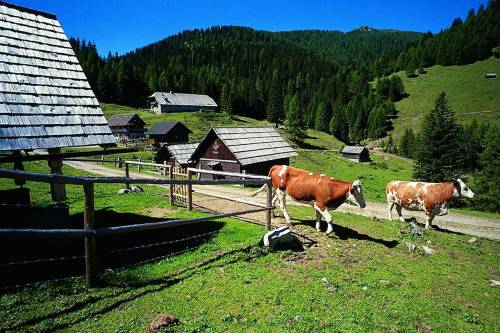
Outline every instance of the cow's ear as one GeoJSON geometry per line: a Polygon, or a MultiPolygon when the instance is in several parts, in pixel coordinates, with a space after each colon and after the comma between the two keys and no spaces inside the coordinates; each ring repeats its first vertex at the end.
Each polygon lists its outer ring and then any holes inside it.
{"type": "Polygon", "coordinates": [[[454,179],[452,180],[453,182],[454,187],[458,189],[459,190],[461,190],[461,186],[459,182],[457,181],[459,180],[454,179]]]}

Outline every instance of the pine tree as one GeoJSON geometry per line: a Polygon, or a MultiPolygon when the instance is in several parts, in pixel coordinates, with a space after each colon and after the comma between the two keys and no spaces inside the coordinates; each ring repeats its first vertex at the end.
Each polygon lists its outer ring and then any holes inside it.
{"type": "Polygon", "coordinates": [[[299,96],[296,93],[290,101],[288,108],[287,118],[285,124],[285,129],[286,131],[294,141],[300,144],[304,141],[306,134],[305,124],[303,115],[299,96]]]}
{"type": "Polygon", "coordinates": [[[400,142],[398,148],[398,152],[401,156],[409,158],[413,158],[414,154],[415,136],[413,130],[407,127],[403,135],[400,140],[400,142]]]}
{"type": "Polygon", "coordinates": [[[398,75],[392,75],[390,79],[389,95],[388,97],[394,102],[396,102],[402,99],[405,95],[405,89],[403,83],[401,79],[398,75]]]}
{"type": "Polygon", "coordinates": [[[228,84],[224,84],[222,89],[221,96],[221,103],[220,101],[221,107],[221,111],[225,114],[230,117],[233,115],[233,109],[231,92],[228,84]]]}
{"type": "Polygon", "coordinates": [[[427,114],[422,125],[420,136],[421,138],[416,154],[416,162],[414,168],[414,177],[420,180],[435,182],[444,181],[448,181],[459,174],[462,168],[463,163],[462,159],[463,153],[459,138],[458,127],[454,118],[454,114],[448,105],[446,94],[443,91],[436,100],[434,110],[427,114]]]}
{"type": "Polygon", "coordinates": [[[274,123],[277,127],[282,118],[283,112],[282,104],[283,105],[278,83],[273,81],[270,88],[267,104],[266,111],[266,117],[269,122],[274,123]]]}

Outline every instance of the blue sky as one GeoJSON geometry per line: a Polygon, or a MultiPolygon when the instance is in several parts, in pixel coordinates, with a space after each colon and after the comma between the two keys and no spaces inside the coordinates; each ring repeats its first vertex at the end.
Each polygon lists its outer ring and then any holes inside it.
{"type": "Polygon", "coordinates": [[[282,30],[315,29],[349,31],[363,25],[367,25],[377,28],[388,28],[402,30],[439,32],[440,29],[448,27],[455,17],[465,18],[470,8],[477,9],[483,1],[477,0],[420,0],[410,1],[342,0],[338,1],[314,0],[309,1],[259,0],[250,1],[230,0],[133,0],[6,0],[12,3],[56,14],[68,35],[92,40],[96,43],[100,53],[104,55],[109,51],[123,53],[187,29],[204,28],[216,25],[240,25],[265,30],[278,31],[282,30]]]}

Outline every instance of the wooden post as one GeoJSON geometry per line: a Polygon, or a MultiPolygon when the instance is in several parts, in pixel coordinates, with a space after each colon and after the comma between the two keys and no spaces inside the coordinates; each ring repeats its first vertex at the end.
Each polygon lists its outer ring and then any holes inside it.
{"type": "MultiPolygon", "coordinates": [[[[89,236],[85,238],[85,258],[86,280],[86,284],[88,288],[96,287],[97,277],[97,267],[96,244],[95,236],[89,236]]],[[[84,191],[84,230],[95,230],[95,222],[94,199],[94,183],[88,183],[83,185],[84,191]]]]}
{"type": "Polygon", "coordinates": [[[192,211],[192,185],[190,182],[192,179],[192,172],[193,171],[189,170],[187,172],[187,178],[189,182],[187,185],[187,205],[188,211],[192,211]]]}
{"type": "MultiPolygon", "coordinates": [[[[50,188],[51,186],[51,192],[52,200],[56,202],[60,202],[66,200],[66,191],[65,184],[51,183],[50,188]]],[[[58,174],[62,174],[62,169],[63,163],[62,159],[48,159],[48,165],[51,169],[51,173],[58,174]]],[[[61,153],[59,148],[54,149],[48,149],[49,155],[61,153]]]]}
{"type": "Polygon", "coordinates": [[[101,163],[103,166],[104,162],[104,155],[101,155],[101,163]]]}
{"type": "MultiPolygon", "coordinates": [[[[125,163],[125,177],[130,178],[129,164],[127,163],[125,163]]],[[[128,183],[126,183],[126,188],[128,189],[130,188],[130,184],[128,183]]]]}
{"type": "MultiPolygon", "coordinates": [[[[21,160],[19,159],[15,160],[14,161],[14,170],[18,170],[23,171],[25,170],[21,160]]],[[[20,178],[15,178],[14,180],[15,184],[21,187],[22,188],[26,183],[26,179],[20,178]]],[[[14,154],[16,156],[20,158],[21,158],[21,154],[20,151],[15,151],[14,154]]]]}
{"type": "Polygon", "coordinates": [[[165,160],[163,163],[165,166],[163,169],[163,176],[166,176],[166,166],[167,164],[165,160]]]}
{"type": "Polygon", "coordinates": [[[121,158],[119,157],[117,158],[118,162],[118,168],[122,168],[123,165],[122,164],[121,158]]]}
{"type": "MultiPolygon", "coordinates": [[[[170,187],[170,204],[173,205],[174,205],[174,186],[171,182],[170,187]]],[[[174,179],[173,174],[173,170],[172,165],[169,169],[169,179],[172,180],[174,179]]]]}
{"type": "MultiPolygon", "coordinates": [[[[271,181],[268,181],[267,186],[267,206],[268,208],[272,206],[272,195],[273,197],[272,189],[273,189],[271,181]]],[[[271,209],[268,209],[266,212],[266,221],[265,228],[266,226],[266,231],[270,231],[271,229],[271,221],[272,213],[271,209]]]]}
{"type": "MultiPolygon", "coordinates": [[[[138,172],[142,171],[141,170],[141,164],[138,164],[137,167],[138,172]]],[[[141,162],[141,157],[139,157],[138,162],[141,162]]]]}

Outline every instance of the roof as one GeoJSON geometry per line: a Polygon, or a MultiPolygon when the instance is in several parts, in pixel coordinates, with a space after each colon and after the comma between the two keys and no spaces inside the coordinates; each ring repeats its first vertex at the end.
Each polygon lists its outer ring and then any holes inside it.
{"type": "Polygon", "coordinates": [[[61,26],[54,15],[33,10],[5,3],[0,1],[0,151],[110,144],[116,143],[96,98],[61,26]]]}
{"type": "Polygon", "coordinates": [[[148,135],[165,135],[169,133],[174,127],[178,125],[183,127],[184,128],[190,133],[192,133],[192,131],[188,128],[181,122],[177,121],[173,121],[175,122],[162,122],[154,124],[145,134],[148,135]]]}
{"type": "Polygon", "coordinates": [[[363,150],[367,149],[366,147],[362,146],[345,146],[341,151],[341,153],[356,154],[361,154],[363,150]]]}
{"type": "Polygon", "coordinates": [[[144,125],[144,121],[136,114],[117,114],[119,115],[114,115],[109,118],[108,122],[109,126],[125,126],[129,124],[132,120],[141,121],[144,125]]]}
{"type": "Polygon", "coordinates": [[[218,127],[212,128],[193,155],[197,155],[208,141],[211,135],[217,135],[234,155],[241,165],[247,165],[297,156],[297,154],[294,150],[279,134],[273,127],[218,127]]]}
{"type": "Polygon", "coordinates": [[[217,105],[213,99],[207,95],[192,94],[180,93],[176,93],[168,92],[170,93],[162,92],[155,92],[149,97],[155,99],[158,104],[181,105],[188,106],[211,107],[217,107],[217,105]]]}
{"type": "Polygon", "coordinates": [[[197,147],[198,147],[199,143],[186,143],[184,144],[176,144],[166,145],[167,149],[170,153],[177,161],[179,164],[184,165],[188,164],[193,154],[197,147]]]}

